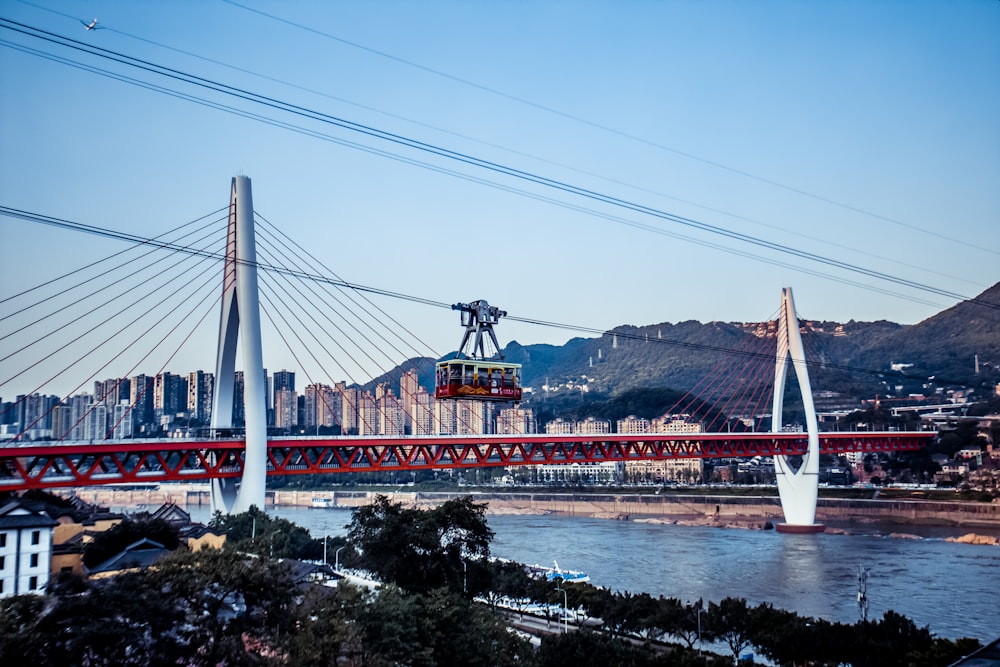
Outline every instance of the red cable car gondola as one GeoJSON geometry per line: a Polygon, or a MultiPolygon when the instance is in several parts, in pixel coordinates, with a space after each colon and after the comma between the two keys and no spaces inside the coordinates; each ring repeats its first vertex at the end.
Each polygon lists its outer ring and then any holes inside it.
{"type": "Polygon", "coordinates": [[[506,312],[491,306],[483,299],[469,304],[460,303],[452,306],[452,310],[460,310],[462,324],[466,330],[455,358],[439,361],[436,365],[436,384],[435,397],[439,399],[472,399],[490,401],[520,401],[522,394],[520,374],[521,364],[505,363],[492,327],[506,312]],[[495,353],[487,357],[485,344],[487,339],[491,342],[495,353]]]}

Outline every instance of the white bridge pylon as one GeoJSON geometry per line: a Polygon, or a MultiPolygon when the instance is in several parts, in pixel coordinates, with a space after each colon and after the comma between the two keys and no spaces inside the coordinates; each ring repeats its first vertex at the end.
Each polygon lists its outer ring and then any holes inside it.
{"type": "Polygon", "coordinates": [[[231,428],[237,342],[241,342],[244,375],[245,451],[243,473],[238,488],[236,480],[216,479],[212,481],[211,512],[236,513],[244,512],[255,506],[262,510],[265,506],[267,448],[266,431],[266,383],[263,364],[251,182],[249,177],[237,176],[232,179],[217,357],[210,428],[214,437],[231,428]]]}
{"type": "Polygon", "coordinates": [[[777,433],[783,431],[783,401],[789,358],[795,371],[802,398],[805,415],[808,446],[799,469],[794,471],[785,455],[774,456],[774,462],[779,496],[785,521],[775,528],[780,532],[808,533],[823,532],[825,526],[815,523],[818,491],[819,457],[818,424],[805,359],[799,324],[794,305],[791,288],[783,288],[778,323],[777,348],[772,415],[772,432],[777,433]]]}

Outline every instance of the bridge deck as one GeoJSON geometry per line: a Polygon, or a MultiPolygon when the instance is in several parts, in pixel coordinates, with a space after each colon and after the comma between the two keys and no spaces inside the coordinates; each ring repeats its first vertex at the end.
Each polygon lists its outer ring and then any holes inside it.
{"type": "MultiPolygon", "coordinates": [[[[794,455],[804,454],[808,442],[804,433],[719,434],[552,435],[388,437],[306,437],[269,439],[267,457],[269,475],[315,474],[576,463],[588,463],[695,458],[745,458],[757,456],[794,455]]],[[[212,440],[134,440],[81,443],[8,445],[0,448],[0,491],[143,482],[190,481],[241,477],[243,470],[244,441],[237,439],[212,440]]],[[[921,448],[936,434],[932,432],[841,432],[820,434],[820,453],[913,451],[921,448]]]]}

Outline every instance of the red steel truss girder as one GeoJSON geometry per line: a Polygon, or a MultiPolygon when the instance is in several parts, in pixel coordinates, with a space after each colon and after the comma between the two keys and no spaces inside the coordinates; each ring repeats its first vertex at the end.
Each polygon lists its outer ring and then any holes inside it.
{"type": "MultiPolygon", "coordinates": [[[[495,436],[276,438],[268,442],[269,475],[411,470],[692,458],[734,458],[803,454],[808,444],[804,433],[744,433],[740,434],[531,435],[495,436]]],[[[155,440],[118,442],[106,441],[95,444],[51,444],[0,447],[0,491],[160,481],[192,481],[242,476],[244,442],[236,440],[176,441],[155,440]]],[[[932,432],[850,432],[820,434],[821,453],[910,451],[920,449],[937,434],[932,432]]]]}

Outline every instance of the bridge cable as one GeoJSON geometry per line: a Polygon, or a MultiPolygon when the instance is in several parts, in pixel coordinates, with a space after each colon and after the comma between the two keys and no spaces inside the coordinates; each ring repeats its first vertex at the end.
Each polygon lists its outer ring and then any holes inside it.
{"type": "Polygon", "coordinates": [[[678,239],[686,242],[772,265],[787,268],[803,274],[816,276],[835,282],[925,305],[941,308],[941,304],[866,284],[747,252],[676,233],[657,227],[647,225],[528,191],[448,169],[442,167],[321,133],[181,93],[84,65],[13,45],[0,40],[0,44],[22,50],[97,74],[135,85],[242,117],[375,155],[495,189],[624,225],[678,239]]]}
{"type": "MultiPolygon", "coordinates": [[[[147,239],[134,235],[11,208],[0,205],[0,214],[25,220],[98,235],[110,238],[148,244],[159,247],[176,249],[193,254],[207,256],[220,260],[226,259],[222,253],[206,253],[174,246],[166,242],[147,239]]],[[[394,298],[443,309],[451,310],[451,306],[447,303],[322,276],[283,269],[258,262],[256,266],[261,270],[288,275],[299,275],[305,279],[367,293],[394,298]]],[[[508,315],[506,319],[533,325],[602,336],[615,331],[513,315],[508,315]]],[[[926,380],[926,377],[853,366],[806,360],[807,365],[873,375],[882,377],[889,375],[903,379],[926,380]]],[[[688,341],[657,339],[657,344],[669,344],[694,349],[699,349],[727,353],[734,353],[730,348],[688,341]]],[[[965,381],[937,377],[938,381],[944,384],[967,386],[965,381]]],[[[978,299],[973,303],[1000,308],[1000,304],[992,304],[978,299]]],[[[635,335],[622,332],[614,332],[624,338],[635,338],[635,335]]],[[[251,264],[242,260],[238,263],[251,264]]]]}
{"type": "MultiPolygon", "coordinates": [[[[92,380],[99,373],[120,357],[127,351],[145,337],[165,320],[174,313],[169,309],[159,320],[155,322],[130,343],[103,365],[96,370],[86,379],[70,392],[70,395],[80,390],[87,382],[92,380]]],[[[211,292],[197,302],[189,313],[176,322],[176,323],[159,342],[152,346],[128,372],[131,373],[157,349],[166,339],[169,335],[175,331],[188,316],[211,295],[211,292]]],[[[60,371],[54,376],[42,384],[39,388],[50,383],[57,377],[63,374],[97,349],[96,346],[67,367],[60,371]]],[[[33,427],[40,420],[51,413],[51,409],[43,415],[39,416],[33,423],[24,428],[14,439],[18,438],[33,427]]],[[[108,342],[136,321],[144,317],[146,313],[145,313],[124,328],[112,334],[105,342],[108,342]]],[[[175,296],[185,285],[182,285],[179,289],[172,293],[168,298],[175,296]]],[[[221,293],[216,298],[216,302],[221,301],[221,293]]],[[[184,302],[189,301],[191,298],[184,298],[184,302]]],[[[36,388],[32,393],[36,393],[39,390],[36,388]]],[[[202,288],[196,288],[195,293],[202,288]]],[[[199,323],[204,320],[204,315],[199,323]]],[[[172,359],[176,352],[169,358],[172,359]]],[[[186,284],[190,286],[190,281],[186,284]]],[[[103,344],[102,342],[98,347],[103,344]]]]}
{"type": "MultiPolygon", "coordinates": [[[[415,347],[409,344],[409,340],[416,340],[435,357],[441,356],[427,343],[422,340],[402,323],[396,319],[370,299],[363,292],[352,290],[342,290],[343,294],[354,302],[355,294],[393,324],[408,335],[409,339],[403,337],[394,329],[390,328],[404,344],[408,344],[412,352],[419,356],[426,356],[415,347]]],[[[299,250],[300,253],[316,264],[306,266],[315,273],[320,273],[320,269],[338,280],[343,280],[337,273],[288,236],[277,227],[269,222],[263,215],[255,212],[258,217],[279,236],[299,250]]],[[[371,316],[378,318],[359,303],[362,309],[371,316]]]]}
{"type": "MultiPolygon", "coordinates": [[[[73,306],[79,306],[87,300],[105,291],[117,286],[119,282],[127,281],[150,269],[157,264],[174,256],[166,255],[157,260],[113,281],[98,289],[93,291],[74,301],[73,306]]],[[[92,280],[108,275],[141,258],[155,251],[151,250],[142,256],[135,258],[84,281],[71,286],[53,295],[34,303],[18,312],[20,313],[53,298],[64,295],[71,291],[81,287],[92,280]]],[[[143,282],[136,280],[131,288],[124,292],[120,292],[105,302],[86,311],[75,319],[63,324],[63,328],[123,297],[130,292],[146,285],[143,282]]],[[[0,341],[22,332],[58,314],[64,314],[65,308],[57,305],[56,309],[10,332],[0,336],[0,341]]],[[[35,338],[23,348],[15,351],[4,357],[0,357],[1,362],[26,348],[36,344],[51,335],[59,331],[58,327],[43,336],[35,338]]],[[[217,234],[213,231],[195,240],[189,247],[217,234]]],[[[184,260],[193,256],[188,254],[184,260]]],[[[207,250],[208,246],[204,246],[202,250],[207,250]]]]}
{"type": "MultiPolygon", "coordinates": [[[[187,56],[285,86],[389,117],[468,141],[588,176],[722,215],[779,231],[901,266],[914,269],[973,285],[980,284],[963,276],[952,275],[926,266],[920,266],[851,246],[809,235],[797,230],[786,228],[746,216],[705,205],[577,167],[450,130],[314,89],[185,50],[104,25],[111,32],[187,56]]],[[[18,0],[24,4],[76,21],[80,18],[23,0],[18,0]]],[[[986,248],[946,236],[940,236],[957,243],[989,252],[986,248]]],[[[889,221],[924,233],[937,234],[903,222],[889,219],[889,221]]],[[[869,212],[847,206],[851,210],[867,215],[878,216],[869,212]]],[[[635,140],[657,147],[657,145],[633,136],[635,140]]],[[[669,151],[669,147],[661,147],[669,151]]]]}
{"type": "MultiPolygon", "coordinates": [[[[80,267],[64,274],[53,278],[49,280],[35,285],[20,292],[4,298],[0,298],[0,304],[2,304],[22,296],[53,283],[60,281],[73,275],[133,250],[141,244],[136,244],[135,247],[127,248],[80,267]]],[[[214,211],[162,233],[153,238],[153,240],[161,238],[179,231],[184,228],[228,209],[228,206],[214,211]]],[[[200,227],[197,231],[205,228],[200,227]]]]}
{"type": "MultiPolygon", "coordinates": [[[[135,280],[130,288],[114,296],[97,306],[88,308],[79,316],[43,335],[34,337],[32,341],[23,347],[1,358],[0,362],[7,360],[20,352],[53,335],[67,329],[71,325],[83,318],[98,312],[106,306],[123,297],[129,293],[143,287],[147,287],[150,283],[143,281],[135,280]]],[[[165,257],[151,263],[88,294],[74,300],[71,307],[79,307],[90,298],[117,285],[121,282],[133,278],[140,273],[151,268],[169,257],[165,257]]],[[[68,345],[77,340],[142,302],[161,288],[154,287],[151,291],[142,296],[136,301],[126,306],[66,345],[68,345]]],[[[64,314],[69,308],[64,306],[0,338],[1,341],[26,329],[56,314],[64,314]]],[[[193,255],[185,255],[181,261],[169,269],[176,270],[193,255]]],[[[183,278],[183,271],[166,283],[183,278]]],[[[85,281],[69,289],[81,286],[90,281],[85,281]]],[[[54,353],[50,350],[45,353],[46,358],[54,353]]],[[[164,272],[156,275],[162,278],[168,274],[164,272]]],[[[207,237],[202,237],[199,241],[203,241],[207,237]]]]}
{"type": "MultiPolygon", "coordinates": [[[[363,317],[359,315],[357,310],[337,297],[336,293],[329,288],[324,293],[334,300],[343,309],[352,314],[358,321],[362,323],[374,334],[380,337],[385,344],[389,346],[399,354],[405,357],[405,353],[396,346],[373,326],[363,317]]],[[[378,318],[360,304],[352,296],[352,292],[338,287],[337,291],[345,296],[369,317],[378,320],[378,318]]],[[[287,261],[291,261],[288,256],[279,246],[273,246],[275,252],[287,261]]],[[[345,317],[345,322],[359,335],[364,336],[368,342],[373,343],[354,325],[349,323],[345,317]]],[[[270,264],[280,266],[286,269],[293,268],[286,264],[283,265],[274,259],[272,254],[272,259],[268,259],[270,264]]],[[[305,286],[316,281],[305,281],[301,275],[296,275],[297,280],[305,286]]],[[[328,300],[324,300],[325,304],[332,308],[330,309],[341,313],[341,309],[332,306],[328,300]]],[[[408,345],[412,351],[423,357],[412,345],[408,345]]],[[[295,270],[301,272],[305,270],[300,266],[294,266],[295,270]]],[[[395,336],[405,343],[406,341],[397,332],[395,336]]],[[[317,296],[316,291],[309,287],[311,293],[317,296]]],[[[390,327],[383,326],[382,328],[392,331],[390,327]]],[[[333,274],[336,278],[340,279],[340,276],[333,274]]],[[[309,265],[306,268],[313,270],[309,265]]],[[[385,355],[390,359],[389,355],[385,355]]]]}
{"type": "Polygon", "coordinates": [[[688,159],[775,187],[856,213],[870,217],[934,237],[993,254],[1000,253],[970,242],[965,241],[879,214],[733,167],[726,164],[705,158],[563,111],[439,70],[322,31],[239,3],[234,0],[222,0],[230,5],[326,38],[426,72],[566,119],[688,159]]]}
{"type": "MultiPolygon", "coordinates": [[[[179,280],[184,279],[183,283],[174,291],[165,298],[152,303],[147,309],[127,324],[120,328],[67,366],[28,394],[35,393],[69,370],[116,337],[124,332],[175,296],[184,288],[190,285],[192,279],[182,272],[168,281],[166,285],[179,280]]],[[[144,301],[137,300],[111,316],[88,331],[81,334],[75,339],[65,344],[57,350],[45,354],[47,358],[67,347],[89,333],[93,332],[114,318],[133,309],[144,301]]],[[[35,367],[35,363],[9,377],[0,381],[0,386],[5,385],[35,367]]],[[[209,266],[194,278],[205,276],[212,267],[209,266]]],[[[138,341],[137,339],[121,351],[114,359],[138,341]]],[[[167,311],[157,324],[171,314],[168,308],[167,311]]],[[[154,291],[162,289],[164,286],[157,287],[154,291]]],[[[150,330],[146,330],[142,335],[148,334],[150,330]]],[[[149,295],[145,295],[142,299],[147,299],[149,295]]],[[[200,263],[207,260],[202,259],[200,263]]]]}
{"type": "MultiPolygon", "coordinates": [[[[0,20],[20,26],[29,30],[0,25],[17,32],[173,79],[290,113],[448,159],[585,198],[647,215],[811,261],[858,273],[873,278],[954,299],[976,301],[956,293],[827,257],[674,214],[504,165],[382,130],[255,93],[138,59],[113,51],[92,46],[7,19],[0,20]]],[[[1000,307],[983,302],[990,307],[1000,307]]]]}

